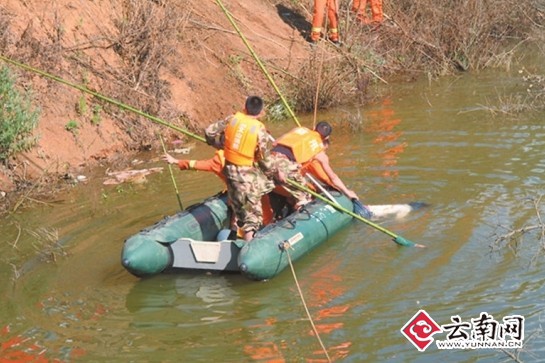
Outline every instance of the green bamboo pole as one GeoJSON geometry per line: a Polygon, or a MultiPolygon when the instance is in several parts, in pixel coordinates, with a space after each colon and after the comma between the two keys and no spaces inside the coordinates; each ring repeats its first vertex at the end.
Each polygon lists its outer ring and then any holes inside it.
{"type": "MultiPolygon", "coordinates": [[[[173,172],[172,167],[170,163],[167,163],[168,165],[169,170],[171,178],[176,194],[179,206],[182,212],[184,209],[181,199],[180,195],[175,178],[173,172]]],[[[159,138],[164,152],[166,155],[167,151],[162,137],[159,133],[159,138]]]]}
{"type": "Polygon", "coordinates": [[[340,211],[349,215],[358,220],[363,222],[380,231],[392,237],[394,242],[402,246],[411,247],[426,247],[423,245],[417,244],[398,235],[388,230],[341,206],[331,201],[323,196],[304,186],[290,179],[287,179],[287,183],[295,187],[308,193],[330,205],[340,211]]]}
{"type": "MultiPolygon", "coordinates": [[[[180,132],[201,142],[207,142],[204,138],[146,113],[133,107],[120,102],[88,89],[84,86],[67,81],[61,78],[42,71],[22,63],[10,59],[0,55],[0,59],[6,62],[32,72],[66,85],[75,88],[107,102],[111,103],[121,108],[135,113],[149,119],[154,122],[168,127],[180,132]]],[[[338,210],[351,216],[392,237],[394,242],[400,245],[406,246],[425,247],[424,245],[414,243],[366,219],[355,213],[335,204],[319,194],[292,180],[288,179],[288,183],[300,189],[305,191],[328,204],[334,207],[338,210]]]]}
{"type": "Polygon", "coordinates": [[[8,63],[31,72],[35,73],[58,82],[79,90],[83,92],[91,95],[97,98],[117,106],[123,109],[133,112],[150,120],[158,124],[165,126],[182,133],[188,136],[203,142],[206,142],[204,138],[179,127],[169,123],[154,116],[148,114],[131,106],[125,104],[94,91],[93,91],[82,85],[74,83],[32,67],[0,55],[0,59],[8,63]]]}
{"type": "Polygon", "coordinates": [[[273,79],[249,43],[241,31],[233,18],[229,12],[225,7],[221,0],[216,0],[216,2],[225,14],[232,25],[253,57],[260,68],[280,98],[286,109],[299,128],[301,125],[296,116],[294,112],[275,83],[273,79]]]}

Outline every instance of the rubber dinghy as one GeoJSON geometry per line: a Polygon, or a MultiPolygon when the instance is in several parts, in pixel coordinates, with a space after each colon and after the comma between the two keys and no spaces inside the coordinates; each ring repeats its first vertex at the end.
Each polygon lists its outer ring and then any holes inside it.
{"type": "MultiPolygon", "coordinates": [[[[252,280],[266,280],[274,277],[287,267],[289,262],[285,247],[289,246],[289,258],[294,262],[328,239],[351,222],[352,217],[319,200],[315,200],[300,211],[267,226],[258,232],[250,243],[240,240],[216,240],[220,232],[227,228],[229,221],[229,214],[226,202],[226,193],[220,193],[200,203],[194,205],[147,228],[125,240],[121,257],[122,265],[131,273],[139,277],[149,276],[178,269],[215,271],[239,271],[252,280]]],[[[402,216],[414,209],[416,205],[401,204],[388,206],[368,206],[372,213],[379,217],[386,215],[393,216],[402,216]]],[[[331,194],[342,207],[352,210],[354,203],[340,193],[332,190],[331,194]]]]}

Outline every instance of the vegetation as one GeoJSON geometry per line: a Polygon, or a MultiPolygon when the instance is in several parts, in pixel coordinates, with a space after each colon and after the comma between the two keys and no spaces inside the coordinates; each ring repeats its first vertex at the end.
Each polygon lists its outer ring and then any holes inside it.
{"type": "Polygon", "coordinates": [[[77,130],[79,127],[79,125],[77,121],[75,120],[71,120],[67,122],[64,129],[76,135],[77,131],[77,130]]]}
{"type": "Polygon", "coordinates": [[[93,108],[92,112],[91,121],[92,125],[98,126],[100,124],[101,120],[101,115],[102,107],[99,105],[94,105],[93,108]]]}
{"type": "MultiPolygon", "coordinates": [[[[393,79],[411,80],[422,76],[433,77],[494,67],[510,67],[520,54],[519,50],[531,43],[543,47],[545,36],[545,8],[540,0],[467,0],[462,2],[446,0],[399,0],[383,3],[386,19],[379,27],[359,24],[350,9],[351,1],[340,1],[339,17],[342,46],[336,47],[325,41],[320,42],[307,59],[292,61],[292,51],[286,48],[289,66],[279,67],[274,58],[262,58],[266,67],[275,72],[274,78],[292,108],[298,113],[347,104],[362,104],[380,96],[378,85],[387,84],[393,79]]],[[[48,23],[40,19],[40,27],[28,25],[21,34],[12,33],[10,23],[13,16],[0,5],[0,53],[42,70],[70,79],[79,77],[85,86],[189,130],[201,129],[203,120],[194,120],[172,103],[172,85],[166,80],[166,74],[179,80],[187,78],[185,67],[192,56],[213,58],[213,64],[221,63],[233,89],[264,94],[275,118],[287,117],[278,98],[266,84],[257,67],[245,51],[225,54],[209,47],[208,41],[232,32],[231,28],[221,25],[195,1],[149,0],[115,1],[115,12],[109,13],[112,19],[102,19],[94,24],[83,18],[77,23],[76,32],[68,34],[60,8],[52,8],[48,23]],[[97,33],[91,36],[83,31],[87,25],[98,27],[97,33]]],[[[116,121],[132,140],[129,149],[146,149],[156,143],[156,126],[138,116],[82,95],[71,105],[79,117],[63,126],[74,135],[86,121],[97,127],[105,119],[116,121]]],[[[31,107],[29,95],[17,96],[13,78],[0,82],[3,94],[0,103],[11,103],[14,108],[0,126],[0,162],[5,162],[17,152],[27,149],[37,140],[31,136],[40,113],[31,107]]],[[[292,27],[298,42],[308,37],[312,13],[307,0],[265,0],[277,7],[279,16],[292,27]]],[[[528,84],[528,96],[520,99],[505,99],[509,105],[493,112],[517,112],[525,107],[542,110],[545,106],[544,75],[524,74],[520,78],[528,84]]],[[[44,81],[41,97],[53,97],[52,84],[44,81]]],[[[29,84],[32,76],[22,73],[20,83],[29,84]]],[[[5,68],[0,76],[9,77],[5,68]]],[[[348,120],[351,127],[358,123],[348,120]]],[[[249,34],[256,39],[261,34],[249,34]]]]}
{"type": "Polygon", "coordinates": [[[491,253],[498,253],[506,249],[517,255],[521,255],[525,253],[529,259],[530,265],[536,264],[539,257],[545,253],[545,225],[541,211],[543,208],[544,195],[540,194],[533,197],[530,197],[522,201],[519,207],[522,210],[528,210],[529,203],[536,214],[529,217],[522,227],[505,226],[499,225],[495,233],[493,242],[489,245],[491,253]]]}
{"type": "Polygon", "coordinates": [[[62,245],[59,241],[59,234],[57,229],[53,228],[40,227],[36,230],[28,230],[28,233],[33,237],[33,241],[32,245],[37,254],[43,261],[56,263],[59,257],[66,257],[68,254],[62,245]]]}
{"type": "MultiPolygon", "coordinates": [[[[109,79],[103,78],[104,82],[101,88],[103,93],[125,104],[136,106],[144,112],[180,124],[183,113],[170,104],[172,94],[169,83],[161,77],[165,70],[176,70],[178,62],[183,61],[177,49],[185,43],[190,43],[191,39],[185,37],[187,24],[192,13],[189,3],[171,0],[161,1],[132,0],[122,2],[123,13],[114,15],[115,32],[104,30],[103,38],[111,41],[109,45],[120,59],[121,67],[114,69],[109,75],[109,79]]],[[[106,105],[94,114],[93,122],[99,120],[99,112],[107,114],[120,123],[134,141],[133,148],[148,149],[156,140],[157,127],[141,117],[130,113],[122,112],[110,105],[106,105]]],[[[93,59],[89,59],[83,64],[95,78],[98,74],[93,69],[93,59]]],[[[185,119],[184,128],[192,128],[193,121],[185,119]]],[[[100,44],[91,44],[98,47],[100,44]]]]}
{"type": "Polygon", "coordinates": [[[33,136],[33,132],[38,122],[39,114],[39,110],[32,106],[30,92],[21,93],[15,86],[15,78],[6,66],[0,69],[0,120],[2,120],[0,127],[0,161],[6,164],[10,157],[19,152],[28,150],[34,145],[37,139],[33,136]]]}
{"type": "Polygon", "coordinates": [[[78,102],[76,106],[76,112],[79,114],[77,115],[84,116],[87,112],[87,102],[85,96],[86,95],[81,95],[78,100],[78,102]]]}
{"type": "MultiPolygon", "coordinates": [[[[539,43],[543,40],[545,17],[545,8],[537,0],[499,0],[493,1],[471,0],[461,2],[446,0],[401,0],[384,3],[385,21],[381,26],[360,25],[350,13],[350,2],[341,2],[340,17],[340,26],[343,45],[337,52],[329,52],[330,47],[320,47],[302,68],[299,74],[286,89],[291,90],[291,96],[300,111],[309,111],[313,109],[316,97],[318,108],[326,108],[345,102],[364,102],[375,95],[370,93],[370,85],[387,83],[386,78],[403,76],[409,79],[421,76],[435,77],[460,72],[495,67],[508,68],[517,56],[517,50],[533,41],[539,43]]],[[[296,12],[301,18],[305,13],[296,12]]],[[[300,9],[303,2],[297,2],[300,9]]]]}

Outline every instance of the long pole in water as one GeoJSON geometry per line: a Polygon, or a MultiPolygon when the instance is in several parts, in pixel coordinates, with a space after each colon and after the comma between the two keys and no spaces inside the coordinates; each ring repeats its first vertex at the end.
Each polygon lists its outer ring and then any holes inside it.
{"type": "MultiPolygon", "coordinates": [[[[180,195],[175,178],[173,172],[172,167],[169,162],[168,164],[167,162],[171,178],[176,194],[179,206],[182,212],[184,209],[181,199],[180,195]]],[[[163,151],[166,155],[167,151],[162,136],[159,133],[159,137],[163,150],[163,151]]]]}
{"type": "Polygon", "coordinates": [[[314,196],[319,199],[332,206],[338,210],[351,216],[356,219],[361,221],[382,232],[392,237],[394,242],[400,245],[410,247],[426,247],[423,245],[417,244],[398,235],[388,230],[341,206],[333,202],[319,194],[308,188],[290,179],[287,179],[287,183],[314,196]]]}

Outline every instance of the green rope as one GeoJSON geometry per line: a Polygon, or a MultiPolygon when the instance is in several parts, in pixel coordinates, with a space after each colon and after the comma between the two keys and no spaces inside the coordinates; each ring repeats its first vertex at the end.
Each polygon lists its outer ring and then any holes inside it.
{"type": "Polygon", "coordinates": [[[154,116],[148,114],[131,106],[122,103],[118,101],[91,90],[82,85],[73,83],[53,75],[37,69],[30,66],[5,57],[0,54],[0,59],[6,62],[16,66],[40,75],[66,85],[91,95],[97,98],[117,106],[123,109],[133,112],[150,120],[156,123],[170,128],[202,142],[206,142],[204,138],[198,135],[192,133],[175,125],[169,123],[154,116]]]}
{"type": "Polygon", "coordinates": [[[282,102],[286,109],[299,128],[301,125],[296,116],[294,112],[291,108],[269,73],[247,40],[239,28],[231,15],[227,9],[226,9],[221,0],[216,0],[216,2],[220,7],[225,14],[232,25],[246,46],[253,57],[280,98],[282,102]]]}

